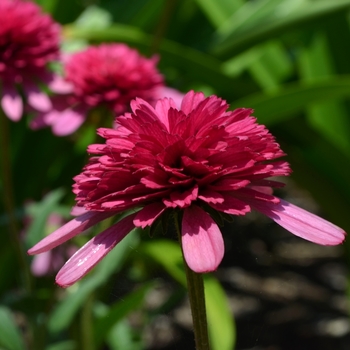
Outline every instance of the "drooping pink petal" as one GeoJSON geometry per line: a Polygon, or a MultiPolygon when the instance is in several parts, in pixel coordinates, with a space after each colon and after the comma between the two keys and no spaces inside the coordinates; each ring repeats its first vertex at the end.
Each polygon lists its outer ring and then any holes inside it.
{"type": "Polygon", "coordinates": [[[279,204],[274,204],[270,202],[265,202],[257,201],[251,202],[251,206],[255,209],[266,215],[272,219],[278,224],[297,236],[298,236],[309,241],[323,245],[336,245],[343,242],[346,234],[344,230],[320,217],[281,199],[279,204]]]}
{"type": "Polygon", "coordinates": [[[194,205],[184,210],[182,225],[182,247],[185,259],[189,267],[194,271],[198,273],[204,273],[216,270],[222,259],[224,254],[224,243],[222,235],[217,225],[207,212],[199,207],[194,205]]]}
{"type": "Polygon", "coordinates": [[[59,75],[55,74],[52,78],[52,80],[48,82],[48,86],[52,92],[53,91],[54,93],[63,94],[68,94],[73,92],[73,85],[65,80],[61,77],[59,75]]]}
{"type": "Polygon", "coordinates": [[[40,253],[45,252],[61,244],[87,229],[92,226],[105,219],[115,214],[114,212],[95,212],[89,211],[82,215],[73,219],[43,239],[30,249],[28,250],[28,254],[32,255],[40,253]]]}
{"type": "Polygon", "coordinates": [[[35,109],[42,112],[46,112],[50,110],[52,108],[52,104],[50,99],[48,95],[40,90],[37,86],[30,84],[26,86],[24,86],[24,88],[27,96],[28,104],[35,109]]]}
{"type": "Polygon", "coordinates": [[[23,104],[21,96],[19,94],[14,87],[13,87],[7,86],[9,87],[4,87],[3,96],[1,100],[1,105],[3,110],[7,117],[13,121],[18,121],[21,119],[23,112],[23,104]]]}
{"type": "Polygon", "coordinates": [[[79,109],[75,109],[67,109],[59,114],[52,126],[52,131],[55,135],[60,136],[65,136],[71,134],[77,130],[82,124],[86,118],[85,113],[79,109]]]}
{"type": "Polygon", "coordinates": [[[164,204],[160,202],[156,202],[146,206],[138,212],[134,220],[134,224],[136,227],[140,227],[145,228],[146,226],[150,226],[164,211],[166,208],[164,204]]]}
{"type": "Polygon", "coordinates": [[[131,214],[121,220],[117,223],[96,236],[88,242],[71,257],[57,274],[56,279],[57,284],[63,287],[68,287],[84,276],[101,260],[135,227],[133,221],[136,214],[131,214]]]}
{"type": "Polygon", "coordinates": [[[48,251],[43,253],[42,253],[35,256],[31,265],[31,272],[36,276],[43,276],[47,274],[49,272],[50,268],[50,262],[52,258],[52,252],[48,251]]]}

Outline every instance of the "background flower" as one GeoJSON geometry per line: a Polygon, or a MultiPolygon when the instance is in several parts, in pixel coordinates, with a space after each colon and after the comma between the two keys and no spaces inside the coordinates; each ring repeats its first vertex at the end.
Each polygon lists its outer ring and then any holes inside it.
{"type": "Polygon", "coordinates": [[[186,94],[179,110],[171,99],[160,99],[154,108],[141,98],[131,102],[132,112],[117,118],[117,129],[99,129],[98,134],[106,139],[106,144],[89,145],[88,152],[94,155],[81,174],[75,177],[74,191],[78,207],[83,207],[88,211],[59,229],[29,250],[29,254],[40,253],[58,245],[105,218],[129,209],[142,209],[123,219],[91,240],[72,257],[57,275],[57,283],[63,286],[70,285],[83,276],[135,227],[151,226],[166,210],[176,210],[182,213],[182,247],[187,264],[196,272],[208,272],[216,269],[224,256],[224,245],[221,233],[211,214],[216,212],[234,215],[245,215],[253,208],[265,214],[296,235],[320,244],[331,245],[342,243],[345,234],[343,230],[328,222],[272,195],[271,187],[282,187],[282,183],[267,179],[273,176],[287,176],[290,172],[288,162],[276,160],[284,155],[275,139],[264,126],[256,123],[256,119],[251,116],[252,110],[243,108],[230,111],[226,102],[215,96],[205,98],[203,94],[191,92],[186,94]]]}
{"type": "Polygon", "coordinates": [[[91,46],[80,52],[67,56],[64,63],[64,73],[66,82],[72,86],[69,94],[53,96],[52,100],[53,108],[47,112],[40,113],[31,123],[32,128],[37,129],[48,125],[52,127],[54,134],[62,136],[74,132],[85,120],[89,111],[93,108],[103,107],[114,114],[118,115],[123,113],[129,109],[130,101],[138,96],[152,104],[159,98],[167,96],[179,101],[184,95],[175,90],[164,86],[164,80],[156,66],[158,62],[158,57],[147,58],[140,55],[137,51],[124,44],[102,44],[98,46],[91,46]]]}
{"type": "Polygon", "coordinates": [[[41,82],[55,85],[54,80],[54,76],[47,68],[47,63],[58,58],[59,50],[60,24],[54,22],[49,15],[43,14],[39,6],[31,2],[19,0],[1,0],[0,5],[0,78],[2,92],[1,105],[6,115],[15,122],[21,118],[23,111],[23,104],[21,96],[16,85],[20,85],[27,98],[30,105],[40,111],[48,111],[51,107],[51,103],[46,94],[41,91],[38,85],[41,82]]]}

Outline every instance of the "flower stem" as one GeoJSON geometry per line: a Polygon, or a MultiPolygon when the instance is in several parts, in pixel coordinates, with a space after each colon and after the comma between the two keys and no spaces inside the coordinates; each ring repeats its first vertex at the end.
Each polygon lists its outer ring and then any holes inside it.
{"type": "MultiPolygon", "coordinates": [[[[195,339],[196,346],[196,350],[210,350],[208,333],[205,301],[204,286],[202,274],[197,273],[191,270],[188,266],[183,254],[182,253],[185,268],[189,298],[191,309],[195,339]]],[[[181,243],[181,234],[180,227],[177,214],[175,214],[175,222],[176,230],[181,243]]]]}
{"type": "Polygon", "coordinates": [[[14,195],[13,190],[11,162],[10,159],[9,134],[8,120],[1,108],[0,109],[0,158],[2,177],[2,182],[4,206],[7,216],[9,224],[9,231],[12,244],[24,277],[24,284],[27,291],[31,291],[31,277],[22,244],[19,234],[19,230],[15,212],[14,195]]]}

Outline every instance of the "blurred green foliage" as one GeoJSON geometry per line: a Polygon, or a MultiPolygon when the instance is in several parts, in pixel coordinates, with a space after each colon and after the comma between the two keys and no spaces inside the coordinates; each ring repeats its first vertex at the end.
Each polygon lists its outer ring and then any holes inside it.
{"type": "MultiPolygon", "coordinates": [[[[266,124],[281,144],[294,171],[293,178],[313,195],[327,218],[349,232],[350,190],[349,172],[350,154],[350,0],[166,0],[36,0],[40,5],[63,25],[63,48],[73,49],[90,43],[120,41],[137,48],[147,56],[157,54],[160,58],[159,66],[169,85],[184,92],[193,89],[225,98],[233,107],[249,107],[254,109],[259,122],[266,124]]],[[[144,349],[143,340],[125,320],[125,316],[137,310],[143,314],[143,327],[154,315],[145,308],[146,292],[156,284],[146,281],[157,276],[152,264],[162,267],[177,283],[171,301],[182,295],[185,274],[179,265],[179,250],[170,242],[155,239],[150,241],[142,234],[133,232],[90,274],[81,282],[65,291],[55,288],[52,277],[32,279],[26,284],[19,257],[11,237],[7,232],[8,220],[1,205],[0,223],[2,232],[0,258],[0,347],[7,349],[102,349],[101,343],[111,349],[144,349]],[[107,303],[112,280],[127,280],[133,284],[122,299],[107,303]],[[25,319],[20,338],[14,316],[25,319]],[[151,261],[144,265],[140,262],[140,255],[151,261]]],[[[73,203],[71,191],[72,177],[78,173],[86,160],[85,147],[95,140],[95,126],[87,125],[70,137],[60,138],[53,136],[50,130],[32,131],[27,127],[27,118],[19,122],[9,124],[10,157],[16,218],[21,222],[28,213],[33,219],[27,229],[27,235],[23,245],[27,248],[45,235],[46,220],[51,211],[66,215],[73,203]],[[38,202],[29,210],[25,205],[29,200],[38,202]]],[[[206,280],[210,329],[213,350],[231,350],[235,341],[234,324],[228,313],[221,287],[212,276],[206,280]]],[[[26,257],[25,262],[29,267],[31,257],[26,257]]],[[[166,302],[159,310],[169,309],[166,302]]]]}

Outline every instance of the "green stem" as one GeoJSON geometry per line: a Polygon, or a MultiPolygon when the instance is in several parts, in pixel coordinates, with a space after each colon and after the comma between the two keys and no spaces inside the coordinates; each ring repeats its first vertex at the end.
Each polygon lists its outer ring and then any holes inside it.
{"type": "Polygon", "coordinates": [[[153,53],[157,53],[159,49],[159,47],[168,27],[170,22],[171,16],[175,8],[177,1],[178,0],[169,0],[164,2],[164,7],[162,11],[160,19],[155,30],[154,37],[151,47],[151,52],[153,53]]]}
{"type": "Polygon", "coordinates": [[[94,299],[94,297],[92,293],[88,298],[82,310],[81,317],[81,340],[82,348],[85,350],[93,350],[95,349],[93,336],[93,327],[92,310],[94,299]]]}
{"type": "Polygon", "coordinates": [[[31,277],[28,264],[26,260],[22,242],[20,241],[19,230],[15,210],[13,187],[12,178],[12,173],[10,157],[9,134],[8,119],[0,107],[0,158],[2,174],[2,187],[4,208],[8,218],[9,226],[9,232],[11,237],[11,241],[20,266],[24,276],[24,284],[27,291],[31,291],[31,277]]]}
{"type": "MultiPolygon", "coordinates": [[[[193,323],[194,334],[195,336],[196,350],[210,350],[207,323],[205,300],[204,286],[202,274],[197,273],[191,270],[188,266],[186,261],[182,250],[183,259],[185,267],[188,291],[193,323]]],[[[181,232],[178,217],[175,213],[175,224],[180,243],[181,243],[181,232]]],[[[182,249],[182,243],[181,246],[182,249]]]]}

